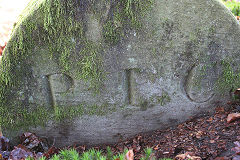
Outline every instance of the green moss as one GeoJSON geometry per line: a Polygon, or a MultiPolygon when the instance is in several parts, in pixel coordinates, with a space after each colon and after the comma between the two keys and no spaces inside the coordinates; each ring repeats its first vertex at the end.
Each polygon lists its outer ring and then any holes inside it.
{"type": "Polygon", "coordinates": [[[163,91],[161,96],[154,95],[150,97],[150,99],[151,103],[156,104],[160,104],[162,106],[166,105],[167,103],[171,102],[171,99],[169,95],[166,91],[163,91]]]}
{"type": "Polygon", "coordinates": [[[119,1],[115,0],[112,6],[111,16],[109,16],[107,21],[105,22],[103,34],[104,36],[105,42],[111,45],[113,45],[117,44],[124,35],[125,34],[124,29],[127,28],[138,30],[140,29],[142,25],[141,20],[152,5],[154,0],[123,0],[119,1]]]}
{"type": "Polygon", "coordinates": [[[104,116],[110,113],[115,112],[116,112],[116,107],[108,104],[96,105],[97,104],[91,105],[89,105],[85,103],[84,103],[76,106],[55,106],[56,109],[55,110],[53,116],[54,114],[54,120],[61,121],[68,120],[66,119],[71,120],[76,117],[78,117],[84,115],[90,115],[104,116]]]}
{"type": "Polygon", "coordinates": [[[12,129],[16,130],[21,128],[22,129],[27,129],[29,125],[30,126],[44,126],[47,120],[51,118],[51,114],[49,114],[53,112],[41,106],[34,109],[35,110],[31,110],[24,108],[0,108],[1,109],[1,113],[4,113],[4,115],[0,117],[1,125],[1,126],[3,129],[4,130],[8,129],[12,129]]]}
{"type": "Polygon", "coordinates": [[[233,67],[234,65],[231,60],[222,60],[221,62],[221,66],[222,70],[221,75],[219,77],[215,86],[216,91],[218,91],[220,93],[224,93],[232,91],[234,91],[240,87],[240,70],[235,70],[233,69],[237,67],[233,67]]]}
{"type": "Polygon", "coordinates": [[[101,46],[94,43],[94,42],[87,40],[84,35],[83,26],[82,22],[76,20],[75,17],[77,17],[77,6],[74,2],[70,1],[50,0],[46,0],[41,10],[44,17],[44,28],[48,34],[48,38],[50,43],[49,48],[50,52],[54,57],[58,57],[60,65],[62,66],[64,72],[68,72],[74,68],[79,68],[76,73],[76,78],[82,79],[86,81],[90,81],[91,88],[97,89],[99,88],[102,76],[101,65],[102,61],[98,56],[101,51],[101,46]],[[76,53],[75,46],[76,48],[77,44],[81,44],[81,48],[80,52],[76,53]],[[75,62],[71,57],[77,58],[79,62],[75,62]]]}
{"type": "Polygon", "coordinates": [[[87,115],[92,116],[90,115],[104,116],[110,113],[116,112],[116,106],[108,105],[110,104],[94,105],[87,105],[86,103],[74,106],[55,106],[54,110],[48,108],[44,106],[39,106],[34,109],[24,108],[19,107],[11,108],[0,108],[0,113],[5,113],[3,117],[2,115],[0,118],[2,130],[9,129],[28,129],[29,126],[45,126],[47,121],[52,120],[56,122],[61,122],[67,120],[74,120],[72,119],[83,115],[87,115]]]}
{"type": "MultiPolygon", "coordinates": [[[[138,101],[139,101],[138,107],[139,106],[141,111],[145,111],[149,108],[156,106],[154,105],[159,105],[163,106],[171,102],[171,99],[169,95],[166,91],[163,91],[161,96],[155,94],[150,97],[148,98],[150,99],[142,98],[144,97],[139,97],[138,101]]],[[[132,112],[129,113],[135,112],[134,111],[133,109],[132,112]]]]}
{"type": "Polygon", "coordinates": [[[144,99],[144,98],[140,98],[142,99],[139,99],[139,106],[141,111],[145,111],[150,107],[147,101],[147,100],[144,99]]]}
{"type": "Polygon", "coordinates": [[[163,106],[170,102],[171,100],[171,99],[167,92],[163,92],[161,96],[159,97],[157,97],[157,103],[161,105],[162,106],[163,106]]]}
{"type": "Polygon", "coordinates": [[[102,52],[102,46],[94,43],[90,41],[86,40],[83,43],[82,41],[83,48],[80,52],[79,54],[81,57],[75,64],[76,66],[74,67],[78,69],[77,70],[76,78],[81,79],[86,81],[90,81],[90,88],[93,89],[94,89],[95,93],[99,93],[99,90],[103,80],[105,77],[105,73],[103,72],[102,59],[99,53],[102,52]]]}
{"type": "Polygon", "coordinates": [[[16,31],[17,36],[13,39],[12,39],[7,43],[9,44],[7,47],[8,53],[3,52],[3,56],[1,60],[0,69],[0,86],[1,84],[0,93],[0,97],[1,105],[4,105],[11,95],[13,91],[21,85],[23,81],[22,79],[25,77],[29,77],[30,75],[29,66],[29,62],[26,62],[27,57],[26,54],[31,52],[34,45],[34,39],[31,35],[36,28],[36,26],[33,22],[29,21],[30,22],[23,22],[22,24],[16,31]],[[11,54],[10,56],[6,54],[11,54]]]}
{"type": "Polygon", "coordinates": [[[121,27],[118,26],[113,23],[115,22],[109,21],[103,26],[104,28],[104,37],[106,42],[113,45],[117,44],[120,40],[121,36],[123,36],[124,35],[121,27]]]}
{"type": "Polygon", "coordinates": [[[240,74],[239,65],[234,63],[230,58],[226,58],[228,59],[224,59],[219,62],[215,61],[211,62],[210,60],[206,60],[205,58],[205,62],[209,62],[209,64],[202,64],[198,67],[196,72],[199,73],[196,78],[195,77],[193,83],[196,90],[200,90],[202,89],[202,85],[201,83],[204,79],[211,78],[206,76],[210,76],[210,75],[206,73],[214,69],[212,68],[216,68],[220,71],[217,73],[215,73],[217,77],[213,77],[214,79],[217,78],[215,83],[212,86],[216,93],[225,94],[227,94],[234,91],[238,88],[240,87],[240,74]]]}
{"type": "MultiPolygon", "coordinates": [[[[211,67],[210,63],[209,65],[203,64],[199,64],[201,65],[197,65],[199,66],[197,67],[195,72],[198,73],[196,77],[194,78],[193,79],[193,87],[194,85],[195,89],[200,90],[202,89],[202,84],[201,84],[204,79],[207,78],[207,70],[210,70],[211,69],[210,65],[211,67]]],[[[195,65],[194,65],[193,68],[197,66],[195,65]]]]}

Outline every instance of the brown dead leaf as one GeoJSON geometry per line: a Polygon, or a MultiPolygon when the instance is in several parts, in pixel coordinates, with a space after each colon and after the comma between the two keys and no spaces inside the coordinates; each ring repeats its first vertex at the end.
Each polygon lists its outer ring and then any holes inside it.
{"type": "Polygon", "coordinates": [[[231,113],[233,114],[228,114],[227,121],[227,123],[230,123],[238,119],[240,119],[240,113],[231,113]]]}
{"type": "Polygon", "coordinates": [[[26,159],[28,157],[33,157],[33,153],[30,151],[24,146],[20,144],[16,147],[14,147],[14,151],[13,149],[10,154],[9,159],[13,160],[26,159]]]}
{"type": "Polygon", "coordinates": [[[195,156],[194,156],[193,152],[186,152],[186,153],[178,155],[174,158],[177,160],[186,160],[184,159],[190,160],[188,159],[193,160],[201,160],[201,157],[195,156]]]}
{"type": "Polygon", "coordinates": [[[218,107],[215,109],[217,113],[224,113],[225,109],[224,111],[224,107],[218,107]]]}
{"type": "Polygon", "coordinates": [[[235,151],[236,153],[236,155],[240,155],[240,142],[236,141],[235,143],[234,141],[235,147],[231,149],[233,150],[231,151],[235,151]]]}
{"type": "Polygon", "coordinates": [[[212,122],[213,121],[213,117],[211,117],[206,121],[208,122],[212,122]]]}
{"type": "Polygon", "coordinates": [[[9,143],[9,139],[3,136],[1,136],[0,139],[0,151],[8,151],[10,147],[9,143]]]}
{"type": "Polygon", "coordinates": [[[59,149],[53,146],[51,148],[50,147],[46,153],[45,152],[43,156],[47,158],[48,158],[55,154],[59,153],[59,149]]]}
{"type": "Polygon", "coordinates": [[[2,56],[2,54],[3,50],[1,46],[0,47],[0,56],[2,56]]]}
{"type": "Polygon", "coordinates": [[[0,129],[0,137],[2,137],[3,136],[1,126],[0,129]]]}
{"type": "Polygon", "coordinates": [[[125,160],[134,160],[134,154],[132,149],[130,150],[129,150],[125,156],[125,160]]]}
{"type": "Polygon", "coordinates": [[[211,144],[215,143],[215,140],[210,140],[210,142],[211,144]]]}
{"type": "Polygon", "coordinates": [[[216,157],[215,160],[228,160],[230,158],[224,157],[216,157]]]}
{"type": "Polygon", "coordinates": [[[158,150],[159,148],[159,144],[155,146],[154,149],[154,150],[158,150]]]}
{"type": "Polygon", "coordinates": [[[5,41],[5,45],[1,46],[0,44],[0,56],[2,56],[2,53],[7,43],[5,41]]]}
{"type": "Polygon", "coordinates": [[[200,139],[203,134],[203,132],[202,131],[198,131],[196,134],[196,138],[200,139]]]}

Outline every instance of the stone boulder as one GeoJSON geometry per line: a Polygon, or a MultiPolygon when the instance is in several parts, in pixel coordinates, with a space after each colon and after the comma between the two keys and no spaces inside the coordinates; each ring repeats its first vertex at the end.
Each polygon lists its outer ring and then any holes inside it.
{"type": "Polygon", "coordinates": [[[178,124],[192,117],[213,112],[216,106],[223,105],[232,98],[232,94],[240,85],[239,77],[240,33],[240,25],[228,9],[216,0],[134,0],[130,1],[106,0],[35,0],[30,2],[28,6],[20,17],[14,28],[11,39],[8,43],[1,59],[0,69],[0,76],[1,124],[4,134],[13,139],[17,134],[26,130],[35,132],[39,135],[54,140],[56,146],[65,146],[73,143],[91,145],[116,142],[121,139],[133,136],[138,133],[164,128],[178,124]]]}

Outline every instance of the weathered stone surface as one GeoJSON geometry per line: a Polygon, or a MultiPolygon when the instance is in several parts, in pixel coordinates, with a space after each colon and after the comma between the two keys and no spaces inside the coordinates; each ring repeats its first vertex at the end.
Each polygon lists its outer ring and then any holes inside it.
{"type": "MultiPolygon", "coordinates": [[[[240,37],[240,26],[228,10],[219,2],[215,0],[167,0],[158,0],[144,10],[135,11],[134,7],[130,8],[139,15],[135,21],[141,23],[141,27],[135,27],[128,17],[122,18],[117,16],[115,12],[118,1],[111,3],[107,1],[90,1],[84,0],[76,1],[43,0],[37,4],[31,4],[32,12],[15,27],[15,31],[2,59],[1,85],[5,87],[1,91],[2,108],[6,108],[11,106],[15,109],[26,107],[30,111],[27,115],[31,118],[23,119],[24,124],[40,135],[55,139],[55,144],[59,146],[68,145],[75,142],[90,145],[104,143],[111,143],[138,133],[175,125],[186,120],[190,117],[213,111],[215,106],[226,103],[231,97],[231,93],[239,84],[238,70],[240,47],[238,41],[240,37]],[[54,7],[60,7],[56,4],[71,7],[59,10],[73,11],[63,15],[55,14],[56,20],[45,12],[47,7],[52,1],[50,12],[55,13],[54,7]],[[46,121],[46,127],[38,126],[39,121],[46,121]],[[61,20],[61,17],[72,17],[66,20],[61,20]],[[67,25],[61,25],[66,21],[67,25]],[[15,41],[20,42],[16,46],[15,41]],[[9,81],[5,78],[9,76],[9,81]]],[[[18,130],[12,131],[14,127],[24,128],[21,123],[17,123],[22,117],[21,108],[11,122],[2,119],[2,124],[6,129],[7,134],[14,136],[18,130]]],[[[124,11],[124,6],[120,3],[119,9],[124,11]]],[[[149,0],[144,0],[146,6],[149,0]]],[[[14,113],[9,112],[9,118],[14,113]]]]}

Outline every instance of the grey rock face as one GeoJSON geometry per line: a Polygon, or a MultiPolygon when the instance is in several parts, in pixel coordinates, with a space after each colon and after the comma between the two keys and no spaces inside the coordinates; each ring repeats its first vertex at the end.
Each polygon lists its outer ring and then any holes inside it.
{"type": "MultiPolygon", "coordinates": [[[[31,78],[27,78],[22,87],[16,90],[19,94],[16,99],[34,109],[41,106],[56,112],[56,108],[65,110],[69,115],[75,113],[66,111],[73,106],[81,106],[82,114],[71,118],[68,117],[59,122],[47,118],[45,127],[31,127],[30,131],[35,131],[41,136],[46,136],[55,140],[57,146],[69,145],[75,142],[82,144],[94,145],[96,144],[117,142],[121,138],[126,138],[138,133],[164,128],[175,125],[186,120],[190,117],[213,111],[215,106],[224,104],[229,99],[234,86],[222,87],[226,79],[225,71],[232,68],[233,74],[237,73],[239,62],[240,46],[238,42],[240,37],[240,26],[231,14],[220,2],[213,0],[157,0],[141,19],[142,26],[139,30],[135,29],[123,28],[124,34],[117,44],[110,45],[103,41],[104,22],[110,17],[112,4],[102,1],[93,5],[99,8],[100,19],[97,13],[90,11],[81,12],[85,17],[83,21],[85,28],[85,38],[94,43],[102,45],[102,51],[98,53],[102,58],[102,65],[104,76],[98,93],[94,93],[90,81],[77,78],[78,67],[73,68],[68,72],[63,72],[55,57],[49,58],[49,47],[35,47],[31,57],[27,57],[31,70],[31,78]],[[226,68],[227,64],[233,66],[226,68]]],[[[5,57],[11,56],[11,45],[8,46],[5,57]]],[[[76,50],[81,50],[81,43],[76,43],[76,50]]],[[[79,63],[73,55],[73,64],[79,63]]],[[[72,43],[78,41],[73,38],[72,43]]]]}

